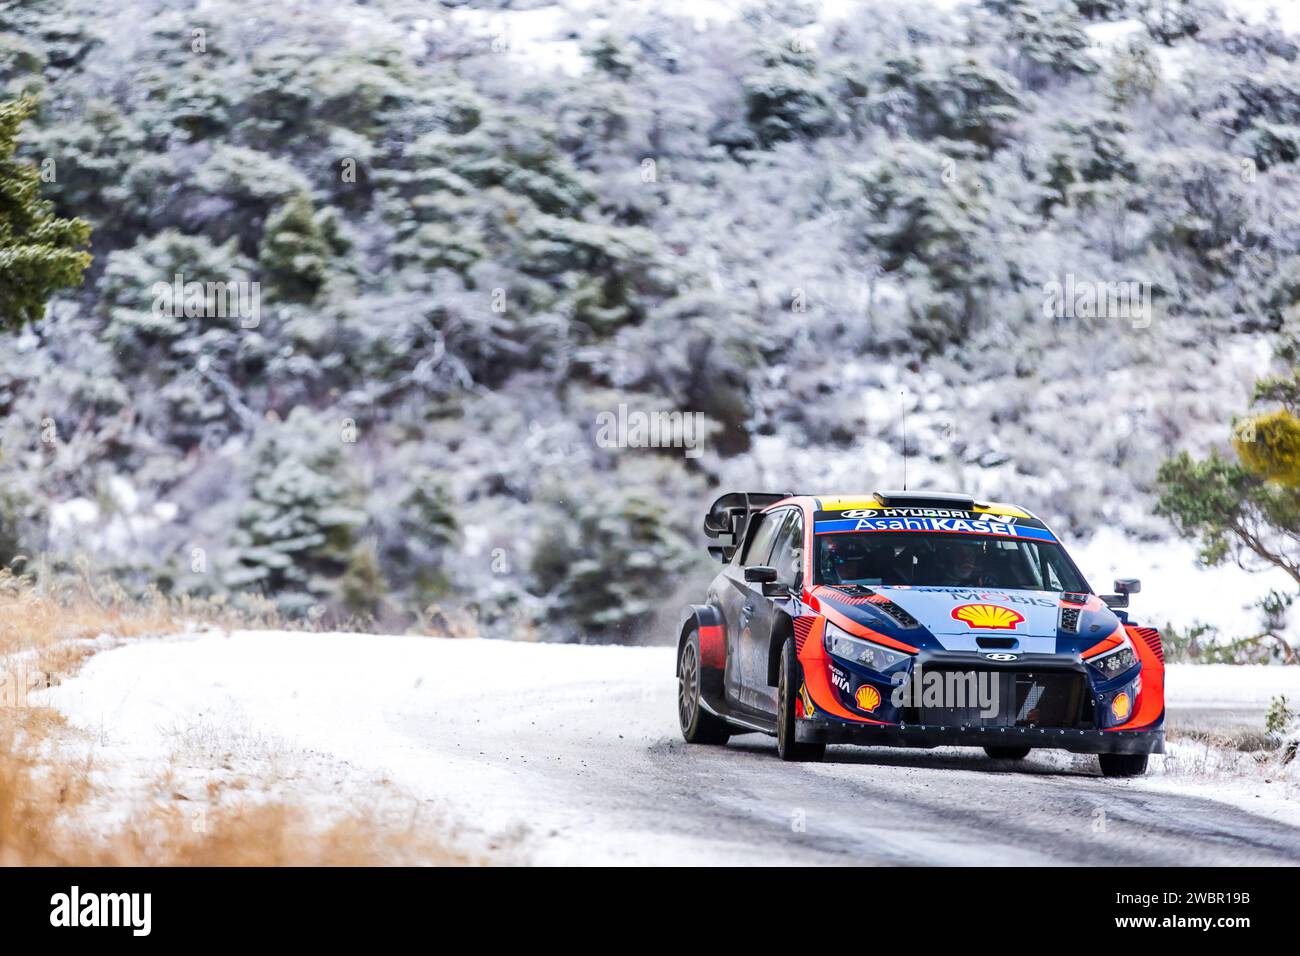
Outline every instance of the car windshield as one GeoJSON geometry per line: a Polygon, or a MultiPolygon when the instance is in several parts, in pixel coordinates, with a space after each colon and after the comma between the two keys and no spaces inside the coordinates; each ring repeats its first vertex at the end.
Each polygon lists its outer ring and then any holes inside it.
{"type": "Polygon", "coordinates": [[[819,584],[889,585],[987,588],[1085,592],[1086,584],[1059,544],[989,535],[911,532],[841,532],[816,535],[816,571],[819,584]]]}

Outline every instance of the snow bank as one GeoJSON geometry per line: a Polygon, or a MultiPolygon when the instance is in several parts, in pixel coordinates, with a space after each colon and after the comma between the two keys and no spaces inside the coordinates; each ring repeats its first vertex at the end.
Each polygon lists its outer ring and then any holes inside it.
{"type": "MultiPolygon", "coordinates": [[[[1224,637],[1241,637],[1259,631],[1259,614],[1254,603],[1272,588],[1288,593],[1295,587],[1289,576],[1277,569],[1252,573],[1231,564],[1216,568],[1202,568],[1196,563],[1196,549],[1192,543],[1175,539],[1152,543],[1136,541],[1111,528],[1101,527],[1086,544],[1067,544],[1068,549],[1094,589],[1108,592],[1115,577],[1138,577],[1142,582],[1142,591],[1130,599],[1132,620],[1160,628],[1169,623],[1182,630],[1199,621],[1215,626],[1224,637]]],[[[1291,630],[1293,643],[1298,629],[1293,620],[1291,630]]]]}
{"type": "Polygon", "coordinates": [[[1294,704],[1300,704],[1300,667],[1282,666],[1209,664],[1203,665],[1169,665],[1166,680],[1166,702],[1170,708],[1241,710],[1255,711],[1267,707],[1275,696],[1285,696],[1294,704]]]}

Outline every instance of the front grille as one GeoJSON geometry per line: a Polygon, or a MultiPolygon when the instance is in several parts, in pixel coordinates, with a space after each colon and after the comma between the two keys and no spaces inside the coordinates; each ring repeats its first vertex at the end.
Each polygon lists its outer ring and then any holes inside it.
{"type": "Polygon", "coordinates": [[[955,707],[922,705],[904,710],[904,721],[938,726],[995,727],[1036,727],[1069,728],[1084,725],[1089,698],[1083,674],[1054,672],[980,671],[926,668],[924,673],[968,675],[975,672],[979,686],[991,690],[996,686],[997,712],[987,716],[976,701],[966,701],[976,706],[955,707]]]}

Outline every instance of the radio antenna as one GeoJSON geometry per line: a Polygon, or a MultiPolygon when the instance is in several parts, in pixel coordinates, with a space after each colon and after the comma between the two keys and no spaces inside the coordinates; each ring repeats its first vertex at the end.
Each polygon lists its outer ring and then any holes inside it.
{"type": "Polygon", "coordinates": [[[905,492],[907,489],[907,441],[906,424],[907,416],[905,402],[905,394],[904,390],[900,389],[900,406],[902,422],[903,458],[903,478],[902,487],[905,492]]]}

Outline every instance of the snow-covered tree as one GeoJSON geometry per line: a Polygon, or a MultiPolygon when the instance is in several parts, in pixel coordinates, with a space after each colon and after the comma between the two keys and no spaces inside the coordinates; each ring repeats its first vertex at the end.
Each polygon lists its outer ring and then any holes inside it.
{"type": "Polygon", "coordinates": [[[534,554],[531,570],[538,593],[547,601],[550,624],[572,640],[627,640],[640,636],[637,629],[652,622],[672,581],[689,562],[689,543],[675,527],[665,506],[648,490],[625,491],[601,488],[591,482],[553,492],[558,507],[546,521],[534,554]]]}
{"type": "Polygon", "coordinates": [[[700,570],[697,510],[715,487],[844,487],[897,482],[900,406],[908,409],[908,449],[924,480],[1031,503],[1058,526],[1085,535],[1104,522],[1152,538],[1172,532],[1152,511],[1157,464],[1185,447],[1202,463],[1262,338],[1290,329],[1300,311],[1300,43],[1278,23],[1224,14],[1215,0],[992,0],[945,9],[868,0],[846,12],[807,3],[756,2],[707,32],[691,14],[614,5],[554,39],[566,71],[521,47],[503,55],[468,18],[436,22],[409,0],[264,6],[254,18],[235,0],[94,5],[58,0],[0,1],[0,80],[7,96],[40,95],[4,160],[7,194],[52,201],[24,242],[55,220],[94,222],[92,268],[80,227],[54,227],[56,282],[8,284],[25,298],[0,325],[0,546],[49,551],[56,569],[85,553],[139,584],[200,591],[267,590],[295,610],[318,606],[394,628],[456,620],[454,602],[474,611],[482,633],[620,638],[655,626],[641,612],[700,570]],[[608,449],[593,441],[594,416],[617,405],[705,414],[704,451],[608,449]],[[1045,312],[1046,288],[1071,276],[1086,283],[1138,279],[1151,290],[1149,323],[1045,312]],[[84,505],[95,501],[99,522],[61,538],[51,526],[84,505]],[[236,310],[210,282],[258,293],[258,317],[236,310]],[[210,548],[217,574],[189,570],[194,549],[210,548]],[[157,290],[183,276],[179,310],[157,290]]]}
{"type": "Polygon", "coordinates": [[[240,511],[231,544],[232,553],[224,581],[235,591],[252,591],[273,597],[286,613],[303,614],[315,606],[340,598],[340,578],[353,567],[352,588],[363,573],[356,556],[357,532],[366,519],[354,480],[349,473],[346,423],[332,423],[303,409],[295,409],[284,422],[270,422],[260,430],[251,452],[245,481],[250,496],[240,511]]]}

